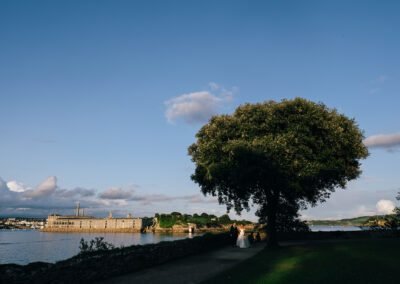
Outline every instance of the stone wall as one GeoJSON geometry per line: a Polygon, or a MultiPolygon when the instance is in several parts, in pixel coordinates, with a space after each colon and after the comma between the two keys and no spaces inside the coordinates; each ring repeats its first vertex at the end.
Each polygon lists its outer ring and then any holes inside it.
{"type": "Polygon", "coordinates": [[[63,233],[83,233],[81,232],[90,233],[138,233],[143,231],[142,229],[132,228],[106,228],[108,229],[100,228],[52,228],[48,227],[40,230],[40,231],[45,232],[49,232],[58,233],[56,232],[63,233]]]}
{"type": "Polygon", "coordinates": [[[106,251],[90,252],[78,255],[69,259],[52,264],[46,263],[34,263],[24,266],[12,264],[0,265],[0,283],[94,283],[99,280],[132,272],[164,263],[171,260],[187,256],[193,254],[204,252],[231,244],[227,233],[223,234],[208,234],[190,239],[186,239],[155,244],[133,246],[106,251]]]}
{"type": "Polygon", "coordinates": [[[80,216],[65,216],[51,215],[48,216],[46,225],[43,231],[69,231],[73,232],[80,231],[106,231],[104,232],[121,230],[140,231],[143,227],[143,223],[141,218],[134,218],[130,217],[124,218],[99,218],[80,216]]]}

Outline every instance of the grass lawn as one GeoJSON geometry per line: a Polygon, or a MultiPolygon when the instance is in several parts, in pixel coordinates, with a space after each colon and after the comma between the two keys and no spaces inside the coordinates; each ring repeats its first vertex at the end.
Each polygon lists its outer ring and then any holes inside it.
{"type": "Polygon", "coordinates": [[[298,245],[289,247],[284,247],[274,250],[265,249],[254,257],[243,262],[237,266],[211,279],[204,283],[292,283],[296,284],[307,283],[378,283],[382,284],[395,283],[400,283],[400,243],[400,239],[371,239],[369,240],[353,240],[330,242],[315,244],[298,245]]]}

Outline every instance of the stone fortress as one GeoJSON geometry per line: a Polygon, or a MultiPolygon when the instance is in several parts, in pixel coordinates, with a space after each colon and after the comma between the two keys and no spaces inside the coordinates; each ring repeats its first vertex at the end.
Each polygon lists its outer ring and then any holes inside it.
{"type": "Polygon", "coordinates": [[[113,218],[111,211],[107,218],[98,218],[90,216],[86,216],[84,213],[84,209],[81,209],[78,202],[75,215],[64,215],[52,214],[48,216],[45,226],[41,231],[54,232],[141,232],[153,224],[153,218],[133,218],[130,213],[126,218],[113,218]]]}

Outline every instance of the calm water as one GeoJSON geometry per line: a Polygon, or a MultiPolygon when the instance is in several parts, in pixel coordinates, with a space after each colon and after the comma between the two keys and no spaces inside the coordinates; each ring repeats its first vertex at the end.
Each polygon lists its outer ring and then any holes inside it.
{"type": "Polygon", "coordinates": [[[313,231],[360,231],[361,229],[360,227],[354,226],[327,226],[319,225],[315,225],[313,226],[309,226],[312,232],[313,231]]]}
{"type": "Polygon", "coordinates": [[[99,237],[104,237],[104,240],[117,246],[127,246],[135,244],[143,244],[156,243],[162,241],[170,241],[190,237],[186,234],[173,235],[171,234],[155,234],[149,233],[145,234],[135,233],[56,233],[42,232],[35,230],[0,230],[0,264],[8,263],[25,264],[36,261],[50,262],[54,262],[72,257],[79,252],[79,242],[82,237],[87,241],[99,237]]]}
{"type": "MultiPolygon", "coordinates": [[[[162,241],[170,241],[190,237],[186,234],[180,234],[176,235],[170,234],[155,234],[149,233],[145,234],[135,233],[56,233],[42,232],[35,230],[18,230],[14,231],[6,230],[0,230],[0,264],[8,263],[25,264],[36,261],[50,262],[54,262],[72,257],[79,252],[79,242],[82,237],[88,241],[97,237],[104,237],[104,240],[117,246],[127,246],[135,244],[143,244],[156,243],[162,241]]],[[[312,231],[357,231],[361,228],[352,226],[310,226],[312,231]]]]}

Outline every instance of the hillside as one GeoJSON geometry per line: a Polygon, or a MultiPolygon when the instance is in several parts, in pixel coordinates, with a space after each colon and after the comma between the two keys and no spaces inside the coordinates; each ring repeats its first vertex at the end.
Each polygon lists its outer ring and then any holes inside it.
{"type": "Polygon", "coordinates": [[[391,215],[376,215],[374,216],[363,216],[352,218],[343,219],[337,220],[311,220],[307,221],[308,226],[309,225],[315,225],[336,226],[362,226],[368,220],[372,218],[380,219],[391,215]]]}

